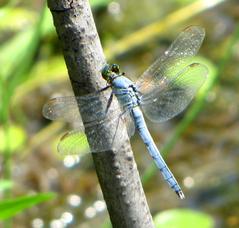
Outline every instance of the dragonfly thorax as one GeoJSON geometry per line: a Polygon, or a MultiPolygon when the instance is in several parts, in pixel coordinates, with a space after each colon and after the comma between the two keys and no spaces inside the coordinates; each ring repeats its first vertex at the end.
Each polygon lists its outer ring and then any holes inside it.
{"type": "Polygon", "coordinates": [[[141,96],[140,95],[136,87],[132,81],[126,77],[121,75],[112,81],[112,90],[116,97],[123,107],[126,107],[130,109],[136,106],[140,105],[141,96]]]}

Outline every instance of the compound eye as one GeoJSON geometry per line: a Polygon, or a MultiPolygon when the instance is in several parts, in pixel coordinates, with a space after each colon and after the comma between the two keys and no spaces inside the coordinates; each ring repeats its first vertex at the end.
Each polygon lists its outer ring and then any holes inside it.
{"type": "Polygon", "coordinates": [[[112,68],[111,66],[112,72],[117,73],[119,73],[119,66],[116,64],[112,64],[112,68]]]}
{"type": "Polygon", "coordinates": [[[105,80],[108,80],[109,74],[110,76],[110,65],[107,64],[102,68],[101,73],[101,74],[105,80]]]}

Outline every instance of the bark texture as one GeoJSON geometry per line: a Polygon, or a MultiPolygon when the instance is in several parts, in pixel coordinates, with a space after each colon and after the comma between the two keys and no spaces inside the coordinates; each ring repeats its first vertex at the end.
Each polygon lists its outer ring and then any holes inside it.
{"type": "MultiPolygon", "coordinates": [[[[48,0],[48,5],[52,13],[55,27],[61,44],[70,79],[71,79],[74,92],[77,96],[82,95],[96,91],[105,86],[105,81],[101,78],[100,71],[106,62],[94,22],[88,0],[75,0],[71,1],[63,0],[48,0]]],[[[154,227],[151,216],[142,187],[137,168],[130,145],[125,126],[121,125],[119,129],[123,131],[123,137],[116,140],[125,142],[116,150],[113,149],[109,151],[98,153],[93,153],[93,158],[96,170],[113,227],[126,228],[149,228],[154,227]]],[[[114,134],[107,125],[99,133],[105,143],[108,143],[107,139],[110,134],[114,134]]],[[[104,102],[107,102],[107,96],[102,95],[100,99],[104,102]]],[[[88,138],[89,144],[94,143],[94,138],[88,138]]],[[[116,108],[118,103],[113,103],[116,108]]],[[[82,118],[84,122],[84,116],[82,118]]]]}

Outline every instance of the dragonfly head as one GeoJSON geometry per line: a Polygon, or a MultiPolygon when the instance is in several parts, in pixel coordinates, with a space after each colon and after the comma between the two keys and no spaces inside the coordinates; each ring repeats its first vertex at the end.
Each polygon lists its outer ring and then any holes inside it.
{"type": "Polygon", "coordinates": [[[119,67],[119,65],[115,64],[106,64],[101,71],[102,77],[109,83],[111,83],[115,78],[119,76],[120,72],[119,67]]]}

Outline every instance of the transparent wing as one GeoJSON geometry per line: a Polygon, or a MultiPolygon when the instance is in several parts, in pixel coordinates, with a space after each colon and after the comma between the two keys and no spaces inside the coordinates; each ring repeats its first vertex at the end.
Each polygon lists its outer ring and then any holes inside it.
{"type": "MultiPolygon", "coordinates": [[[[94,139],[94,142],[91,143],[91,152],[97,152],[106,151],[121,146],[124,141],[124,134],[122,130],[122,124],[126,124],[128,135],[131,136],[133,135],[135,130],[134,123],[131,118],[129,110],[120,114],[112,116],[111,117],[99,122],[93,126],[86,125],[87,133],[90,139],[94,139]],[[113,134],[107,135],[108,136],[104,139],[101,138],[106,136],[104,134],[99,133],[105,129],[105,128],[110,129],[113,134]]],[[[62,155],[78,155],[83,153],[81,152],[89,152],[89,145],[85,134],[80,130],[74,130],[69,132],[62,136],[58,144],[57,148],[58,152],[62,155]]]]}
{"type": "Polygon", "coordinates": [[[126,109],[127,105],[120,107],[115,104],[116,97],[111,95],[110,93],[104,93],[108,102],[104,102],[100,97],[99,94],[90,94],[85,96],[75,97],[63,97],[53,98],[43,106],[43,115],[47,118],[53,120],[61,120],[69,122],[77,122],[77,129],[65,134],[61,139],[58,146],[58,150],[62,155],[73,154],[78,154],[82,146],[86,144],[86,138],[84,134],[85,130],[89,139],[93,141],[89,143],[91,146],[91,151],[94,152],[105,151],[111,148],[118,147],[121,141],[119,139],[123,138],[123,131],[118,129],[122,129],[122,124],[126,124],[127,130],[130,137],[134,132],[134,124],[130,116],[130,114],[126,109]],[[110,131],[105,134],[105,129],[110,129],[110,131]],[[85,121],[83,125],[82,118],[85,121]]]}
{"type": "Polygon", "coordinates": [[[131,115],[129,111],[125,111],[127,112],[124,112],[123,117],[126,125],[128,136],[131,137],[135,134],[135,125],[134,120],[133,120],[131,115]]]}
{"type": "Polygon", "coordinates": [[[72,96],[68,96],[66,97],[58,97],[50,99],[43,107],[42,113],[45,118],[52,120],[59,120],[69,122],[82,122],[81,117],[79,113],[79,110],[76,97],[72,96]]]}
{"type": "Polygon", "coordinates": [[[59,153],[59,154],[64,156],[67,155],[81,155],[85,153],[90,151],[90,150],[86,135],[82,131],[78,130],[74,130],[64,134],[61,138],[57,146],[57,150],[59,153]]]}
{"type": "Polygon", "coordinates": [[[85,122],[90,122],[99,121],[105,118],[109,111],[110,103],[105,102],[101,99],[105,96],[108,101],[110,102],[110,93],[105,92],[105,93],[102,92],[103,96],[101,96],[96,93],[89,94],[84,96],[74,97],[76,96],[59,97],[51,99],[43,106],[42,112],[44,117],[51,120],[59,120],[69,122],[75,122],[79,123],[79,126],[83,126],[81,115],[84,115],[85,122]]]}
{"type": "Polygon", "coordinates": [[[151,120],[155,122],[162,122],[172,118],[178,114],[183,111],[193,98],[195,94],[205,81],[208,72],[207,67],[198,63],[194,63],[187,66],[176,75],[176,77],[167,84],[163,86],[159,86],[150,92],[142,96],[142,101],[141,106],[146,116],[151,120]]]}
{"type": "Polygon", "coordinates": [[[176,75],[179,70],[183,68],[187,65],[193,62],[192,58],[198,51],[201,45],[205,35],[205,32],[203,28],[196,26],[190,26],[179,34],[179,35],[171,45],[164,53],[161,57],[154,62],[140,77],[136,83],[137,87],[141,93],[150,93],[156,86],[169,83],[176,75]]]}
{"type": "MultiPolygon", "coordinates": [[[[84,116],[85,125],[89,126],[93,126],[105,120],[109,115],[114,118],[117,113],[124,112],[127,108],[127,104],[117,108],[114,104],[117,98],[110,93],[105,92],[101,92],[102,96],[99,95],[99,93],[94,93],[83,96],[76,97],[74,96],[58,97],[50,99],[46,104],[44,104],[42,112],[44,117],[51,120],[57,120],[69,122],[76,122],[80,129],[84,130],[81,116],[84,116]],[[107,102],[102,101],[102,97],[106,97],[107,102]]],[[[120,96],[127,96],[125,93],[120,96]]],[[[130,118],[127,119],[130,120],[130,118]]]]}

